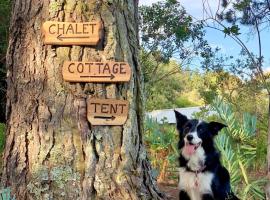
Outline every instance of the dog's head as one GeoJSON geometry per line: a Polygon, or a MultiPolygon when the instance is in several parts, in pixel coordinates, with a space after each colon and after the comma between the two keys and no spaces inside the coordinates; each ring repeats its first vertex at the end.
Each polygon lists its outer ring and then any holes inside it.
{"type": "Polygon", "coordinates": [[[181,154],[185,157],[187,158],[192,156],[195,152],[201,148],[203,148],[206,152],[208,147],[208,149],[213,147],[213,139],[218,133],[222,128],[226,127],[227,126],[223,124],[218,122],[210,122],[208,123],[204,121],[200,121],[196,119],[189,119],[184,115],[177,111],[175,111],[176,120],[177,128],[180,137],[179,144],[179,149],[181,150],[181,154]]]}

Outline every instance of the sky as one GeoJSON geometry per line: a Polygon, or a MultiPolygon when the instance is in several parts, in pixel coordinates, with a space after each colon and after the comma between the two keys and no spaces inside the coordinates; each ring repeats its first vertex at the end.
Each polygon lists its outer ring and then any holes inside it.
{"type": "MultiPolygon", "coordinates": [[[[212,47],[219,47],[224,54],[236,56],[238,55],[241,49],[233,40],[228,37],[224,37],[224,34],[218,31],[211,29],[206,29],[206,38],[212,47]]],[[[197,19],[203,19],[202,4],[202,0],[180,0],[181,3],[188,13],[192,16],[197,19]]],[[[270,42],[269,31],[264,31],[262,34],[262,51],[264,55],[265,59],[264,69],[270,72],[270,42]]],[[[255,36],[249,35],[242,33],[240,36],[247,46],[251,50],[256,53],[258,52],[258,48],[257,39],[255,36]]],[[[139,0],[139,5],[151,5],[159,0],[139,0]]],[[[209,0],[210,6],[214,11],[217,6],[217,0],[209,0]]],[[[240,27],[240,30],[247,32],[250,30],[246,27],[240,27]]]]}

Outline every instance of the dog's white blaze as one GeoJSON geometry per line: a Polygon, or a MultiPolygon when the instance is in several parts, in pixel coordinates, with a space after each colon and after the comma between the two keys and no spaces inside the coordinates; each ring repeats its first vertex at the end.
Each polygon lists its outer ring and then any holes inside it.
{"type": "MultiPolygon", "coordinates": [[[[199,138],[197,131],[193,131],[195,132],[191,132],[187,135],[192,135],[193,137],[192,143],[195,144],[197,144],[203,141],[199,138]]],[[[187,136],[184,138],[185,142],[189,142],[188,141],[186,138],[187,136]]]]}
{"type": "MultiPolygon", "coordinates": [[[[198,126],[203,122],[200,120],[199,121],[195,129],[195,131],[191,132],[188,134],[187,135],[192,135],[193,137],[192,143],[194,144],[198,144],[198,143],[202,142],[201,138],[199,138],[197,131],[196,131],[198,126]]],[[[184,137],[185,142],[188,142],[186,137],[187,137],[186,135],[185,139],[184,137]]]]}
{"type": "Polygon", "coordinates": [[[204,149],[200,146],[201,147],[198,147],[195,153],[191,156],[189,158],[187,165],[190,169],[194,171],[198,171],[201,170],[204,165],[205,159],[205,153],[204,149]]]}
{"type": "Polygon", "coordinates": [[[183,157],[188,160],[187,165],[191,170],[195,171],[199,171],[204,165],[205,157],[205,153],[204,149],[200,146],[201,147],[198,147],[194,154],[191,155],[185,154],[184,150],[182,153],[183,157]]]}
{"type": "Polygon", "coordinates": [[[194,172],[185,171],[187,170],[181,166],[179,169],[179,189],[187,192],[191,199],[192,200],[201,200],[203,194],[208,194],[212,195],[211,185],[214,175],[214,174],[209,172],[199,173],[197,177],[196,176],[194,172]],[[195,185],[196,181],[198,182],[198,186],[195,185]]]}

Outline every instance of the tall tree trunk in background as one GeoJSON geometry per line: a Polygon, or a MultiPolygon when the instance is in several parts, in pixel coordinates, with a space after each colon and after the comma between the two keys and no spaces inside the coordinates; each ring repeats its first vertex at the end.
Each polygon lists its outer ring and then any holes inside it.
{"type": "Polygon", "coordinates": [[[120,1],[104,0],[52,0],[48,1],[36,0],[14,0],[10,31],[9,49],[7,55],[7,64],[8,70],[7,79],[8,83],[7,104],[7,137],[5,150],[2,183],[6,188],[10,186],[17,199],[137,199],[164,199],[156,187],[151,175],[151,170],[142,141],[143,135],[141,71],[138,61],[138,50],[137,1],[125,0],[120,1]],[[63,81],[61,73],[63,62],[68,60],[77,61],[104,61],[108,60],[125,61],[129,63],[132,69],[132,77],[130,83],[120,84],[92,84],[68,83],[63,81]],[[41,33],[41,25],[46,21],[87,22],[93,16],[104,23],[104,37],[100,45],[96,47],[70,46],[65,47],[44,45],[41,33]],[[128,120],[124,126],[91,126],[86,117],[86,99],[92,97],[126,99],[130,102],[130,108],[128,120]]]}

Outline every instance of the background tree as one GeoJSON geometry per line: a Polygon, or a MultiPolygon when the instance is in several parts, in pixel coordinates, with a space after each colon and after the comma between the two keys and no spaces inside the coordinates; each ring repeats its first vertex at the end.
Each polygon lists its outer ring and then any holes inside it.
{"type": "Polygon", "coordinates": [[[159,70],[156,72],[154,77],[152,77],[152,67],[156,65],[156,61],[151,54],[144,64],[144,79],[146,83],[145,87],[147,92],[146,109],[147,111],[151,111],[157,109],[166,109],[180,107],[185,107],[196,106],[204,102],[197,99],[201,99],[197,90],[198,88],[197,86],[203,83],[203,75],[201,75],[197,72],[191,72],[187,70],[181,68],[177,62],[173,60],[167,63],[159,63],[159,70]]]}
{"type": "Polygon", "coordinates": [[[178,75],[187,68],[194,59],[199,57],[205,59],[204,55],[209,56],[211,49],[204,37],[203,27],[201,23],[196,23],[181,5],[178,1],[172,0],[168,0],[164,1],[159,1],[149,6],[140,6],[140,24],[141,46],[141,54],[140,59],[145,78],[146,92],[147,99],[154,99],[159,95],[153,95],[153,87],[160,88],[155,86],[171,79],[175,80],[178,75]],[[175,59],[174,64],[169,64],[171,59],[175,59]],[[207,54],[203,52],[210,52],[207,54]]]}
{"type": "Polygon", "coordinates": [[[5,187],[11,187],[13,193],[17,199],[163,199],[156,187],[151,175],[151,171],[142,142],[143,138],[143,121],[141,77],[141,69],[138,63],[138,46],[137,1],[49,1],[14,0],[12,7],[9,47],[7,55],[7,81],[8,85],[7,102],[7,138],[4,155],[2,183],[5,187]],[[132,69],[133,75],[129,84],[90,84],[68,83],[63,81],[61,73],[63,62],[68,60],[97,61],[113,60],[129,62],[132,69]],[[104,23],[104,39],[97,47],[73,46],[62,47],[58,46],[44,45],[41,33],[41,25],[46,20],[74,22],[89,21],[92,16],[104,23]],[[92,97],[127,99],[130,103],[130,108],[128,120],[124,126],[92,126],[87,120],[86,100],[92,97]]]}

